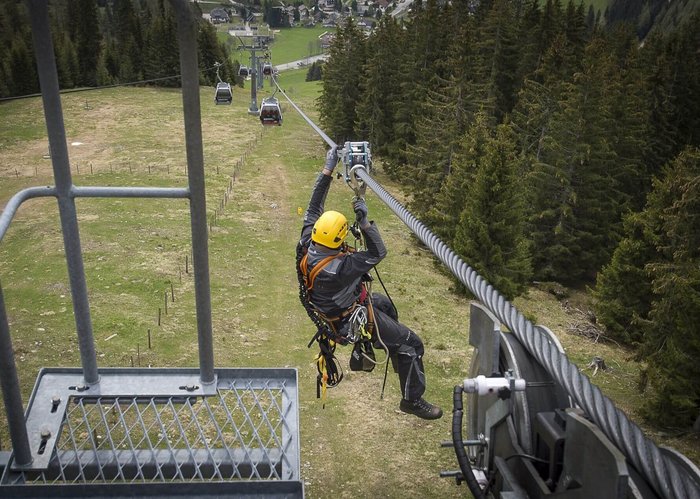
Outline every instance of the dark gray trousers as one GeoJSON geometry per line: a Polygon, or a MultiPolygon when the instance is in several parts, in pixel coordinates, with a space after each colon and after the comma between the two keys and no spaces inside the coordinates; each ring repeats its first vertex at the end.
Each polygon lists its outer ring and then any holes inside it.
{"type": "Polygon", "coordinates": [[[384,349],[379,340],[378,335],[388,350],[395,368],[398,372],[403,399],[416,400],[423,395],[426,385],[422,357],[424,353],[424,347],[422,341],[417,334],[398,321],[398,315],[396,310],[389,299],[384,295],[373,293],[372,300],[376,325],[373,336],[373,346],[378,349],[384,349]]]}

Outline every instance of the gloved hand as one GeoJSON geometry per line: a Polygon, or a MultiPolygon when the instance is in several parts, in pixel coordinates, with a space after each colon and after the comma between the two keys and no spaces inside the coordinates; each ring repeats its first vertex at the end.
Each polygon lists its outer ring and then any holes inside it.
{"type": "Polygon", "coordinates": [[[338,163],[337,146],[333,146],[327,153],[326,160],[326,164],[325,162],[324,168],[332,172],[338,163]]]}
{"type": "Polygon", "coordinates": [[[364,199],[360,198],[356,198],[353,202],[353,209],[356,216],[356,220],[361,227],[366,227],[370,224],[367,219],[368,213],[368,209],[364,199]]]}

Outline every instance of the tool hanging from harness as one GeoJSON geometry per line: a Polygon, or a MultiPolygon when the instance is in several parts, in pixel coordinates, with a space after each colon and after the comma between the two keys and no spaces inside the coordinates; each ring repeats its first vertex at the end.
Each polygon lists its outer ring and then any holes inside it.
{"type": "MultiPolygon", "coordinates": [[[[337,317],[329,317],[316,309],[310,299],[310,292],[319,273],[336,258],[342,255],[342,252],[325,258],[308,271],[308,255],[305,248],[300,245],[297,248],[297,269],[300,291],[300,299],[309,316],[318,328],[308,345],[309,349],[314,341],[318,342],[320,351],[316,359],[318,373],[317,380],[317,398],[322,398],[325,407],[326,389],[338,385],[343,377],[342,369],[334,354],[336,345],[355,344],[350,362],[350,370],[372,371],[376,363],[371,341],[374,322],[374,316],[367,290],[363,285],[362,299],[337,317]]],[[[350,247],[347,251],[354,251],[350,247]]]]}
{"type": "Polygon", "coordinates": [[[317,328],[316,332],[306,347],[310,348],[314,341],[318,341],[320,351],[316,359],[316,363],[318,372],[317,381],[317,398],[322,398],[325,408],[326,387],[334,387],[342,381],[343,375],[342,369],[334,355],[335,347],[335,342],[330,339],[331,333],[329,326],[319,317],[310,301],[309,294],[306,285],[306,279],[305,274],[302,270],[301,263],[306,255],[306,248],[301,245],[297,245],[296,256],[296,261],[297,275],[299,283],[299,298],[308,315],[317,328]]]}

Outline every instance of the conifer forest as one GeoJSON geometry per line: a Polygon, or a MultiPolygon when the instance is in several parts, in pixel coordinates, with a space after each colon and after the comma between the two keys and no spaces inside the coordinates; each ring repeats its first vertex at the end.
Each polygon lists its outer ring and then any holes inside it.
{"type": "MultiPolygon", "coordinates": [[[[409,197],[410,210],[509,300],[521,295],[533,281],[551,281],[592,291],[597,320],[612,341],[631,347],[646,367],[639,385],[647,392],[645,414],[650,422],[676,428],[691,428],[700,416],[700,230],[700,14],[689,15],[673,29],[661,30],[612,20],[629,2],[617,1],[606,17],[581,3],[558,0],[416,0],[404,19],[383,15],[369,35],[351,18],[339,27],[322,70],[323,87],[317,102],[322,127],[334,141],[368,140],[383,171],[402,186],[409,197]]],[[[116,0],[101,6],[94,0],[53,3],[53,21],[63,27],[54,38],[61,89],[176,76],[179,66],[173,16],[167,2],[116,0]]],[[[0,98],[39,92],[29,26],[19,2],[3,2],[0,12],[0,98]]],[[[235,83],[238,69],[211,25],[202,21],[199,33],[200,69],[223,61],[220,77],[235,83]]],[[[202,85],[216,84],[215,71],[201,72],[202,85]]],[[[170,79],[157,84],[176,87],[180,80],[170,79]]]]}
{"type": "Polygon", "coordinates": [[[693,425],[700,413],[700,262],[700,46],[699,15],[690,16],[673,32],[652,31],[641,41],[633,25],[601,22],[600,18],[577,3],[496,0],[441,2],[430,0],[414,6],[413,15],[403,24],[386,15],[367,39],[352,22],[339,29],[323,72],[324,86],[318,103],[324,128],[338,143],[356,136],[370,141],[388,173],[406,188],[412,211],[468,263],[510,299],[520,295],[531,281],[554,281],[570,286],[591,288],[596,298],[596,318],[613,341],[631,346],[648,367],[639,383],[648,394],[645,415],[653,422],[685,429],[693,425]]]}

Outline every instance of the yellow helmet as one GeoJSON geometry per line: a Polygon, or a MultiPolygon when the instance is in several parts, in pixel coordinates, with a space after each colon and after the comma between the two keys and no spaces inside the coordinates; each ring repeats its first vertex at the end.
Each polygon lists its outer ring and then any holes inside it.
{"type": "Polygon", "coordinates": [[[319,218],[314,225],[312,232],[312,241],[333,249],[340,247],[344,240],[348,231],[348,225],[346,217],[343,214],[336,211],[325,211],[319,218]]]}

